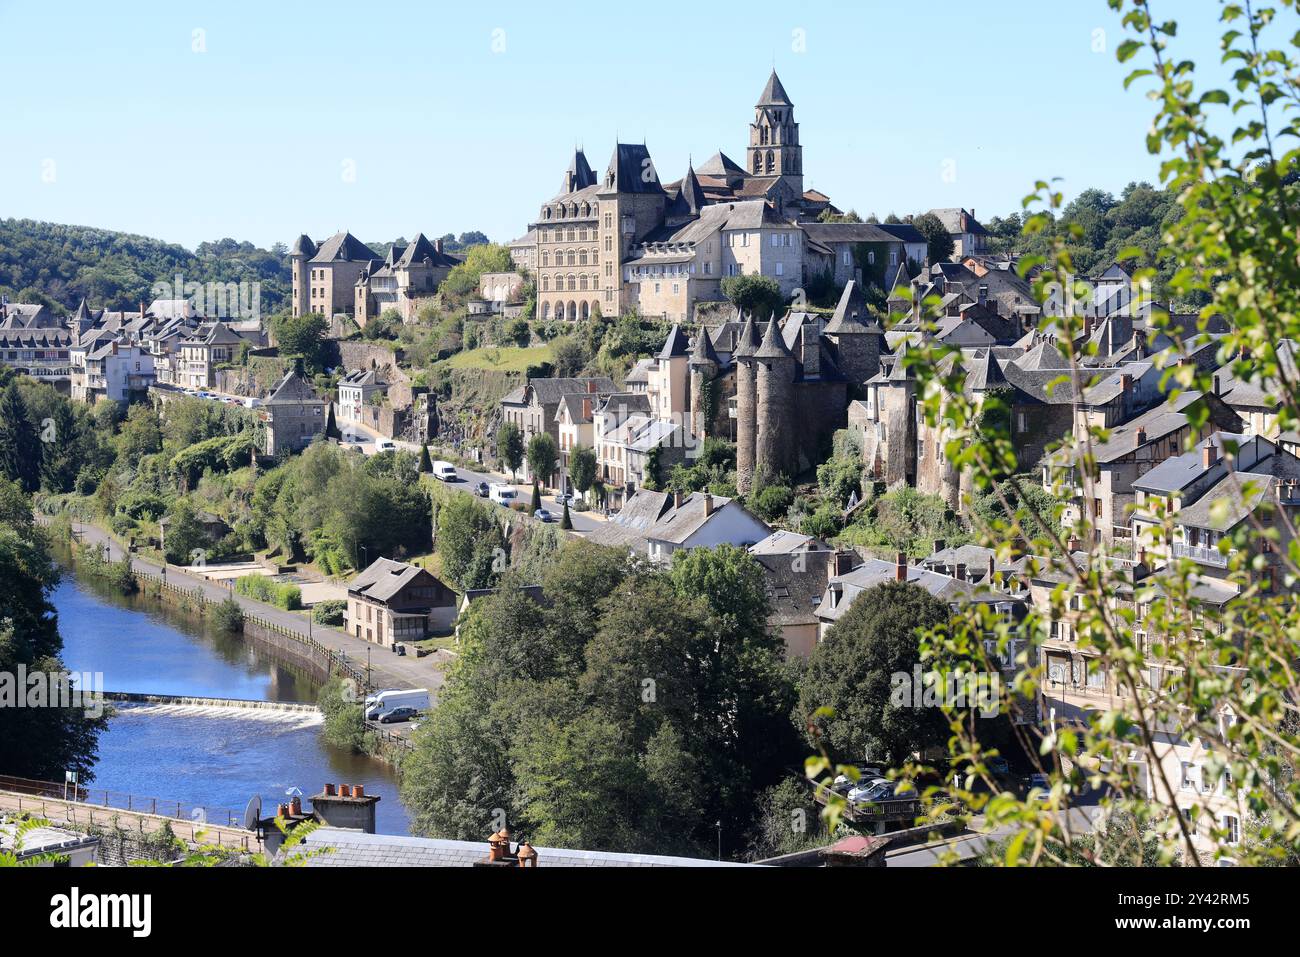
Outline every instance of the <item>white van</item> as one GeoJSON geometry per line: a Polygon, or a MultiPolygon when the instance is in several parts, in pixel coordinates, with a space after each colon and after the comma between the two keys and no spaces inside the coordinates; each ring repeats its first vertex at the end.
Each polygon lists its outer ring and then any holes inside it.
{"type": "Polygon", "coordinates": [[[518,497],[516,490],[511,485],[504,483],[493,483],[490,487],[489,496],[490,500],[500,505],[508,507],[516,501],[518,497]]]}
{"type": "Polygon", "coordinates": [[[411,707],[421,711],[428,711],[430,704],[428,689],[386,690],[365,698],[365,717],[369,720],[377,720],[385,714],[397,707],[411,707]]]}
{"type": "Polygon", "coordinates": [[[453,465],[446,461],[439,460],[432,463],[432,473],[434,477],[444,482],[453,482],[458,480],[458,473],[453,465]]]}

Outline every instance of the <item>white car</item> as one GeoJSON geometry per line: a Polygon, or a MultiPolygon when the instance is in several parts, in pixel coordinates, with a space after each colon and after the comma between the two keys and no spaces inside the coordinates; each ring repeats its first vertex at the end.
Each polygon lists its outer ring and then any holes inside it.
{"type": "Polygon", "coordinates": [[[398,446],[391,440],[380,439],[375,444],[375,448],[377,453],[396,451],[398,446]]]}
{"type": "Polygon", "coordinates": [[[859,781],[857,786],[849,790],[847,797],[851,803],[866,803],[892,796],[894,785],[883,778],[864,778],[859,781]]]}

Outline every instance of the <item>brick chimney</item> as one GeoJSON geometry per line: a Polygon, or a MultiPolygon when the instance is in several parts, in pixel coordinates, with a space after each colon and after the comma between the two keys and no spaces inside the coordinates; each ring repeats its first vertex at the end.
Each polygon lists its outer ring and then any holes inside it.
{"type": "Polygon", "coordinates": [[[967,581],[967,565],[963,563],[958,563],[955,567],[955,573],[954,577],[958,580],[963,581],[967,581]]]}
{"type": "Polygon", "coordinates": [[[1128,374],[1122,374],[1120,377],[1120,383],[1122,392],[1126,394],[1131,391],[1132,385],[1132,377],[1128,374]]]}
{"type": "Polygon", "coordinates": [[[1135,447],[1139,447],[1145,444],[1147,440],[1147,434],[1145,428],[1142,426],[1138,426],[1136,430],[1135,439],[1135,447]]]}
{"type": "Polygon", "coordinates": [[[681,508],[684,500],[683,492],[678,491],[673,491],[673,502],[674,508],[681,508]]]}
{"type": "Polygon", "coordinates": [[[1202,448],[1202,462],[1203,468],[1208,469],[1212,467],[1218,460],[1218,451],[1211,438],[1207,437],[1206,441],[1202,448]]]}
{"type": "Polygon", "coordinates": [[[437,238],[434,242],[434,247],[437,253],[443,253],[443,238],[437,238]]]}
{"type": "Polygon", "coordinates": [[[849,573],[855,566],[854,561],[857,557],[856,553],[850,550],[841,550],[834,553],[833,566],[833,576],[838,577],[849,573]]]}
{"type": "Polygon", "coordinates": [[[711,493],[707,492],[703,492],[704,514],[707,517],[712,515],[714,510],[714,499],[711,493]]]}
{"type": "Polygon", "coordinates": [[[987,575],[986,584],[992,584],[995,573],[995,564],[994,557],[991,553],[987,558],[987,575]]]}
{"type": "Polygon", "coordinates": [[[895,580],[902,582],[907,581],[908,573],[907,554],[901,550],[896,553],[895,572],[895,580]]]}

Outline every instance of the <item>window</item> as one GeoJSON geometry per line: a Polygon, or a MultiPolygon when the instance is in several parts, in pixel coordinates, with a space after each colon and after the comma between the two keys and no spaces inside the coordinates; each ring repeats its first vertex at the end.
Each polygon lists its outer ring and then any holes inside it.
{"type": "Polygon", "coordinates": [[[775,276],[783,276],[783,263],[777,262],[775,265],[775,276]]]}
{"type": "Polygon", "coordinates": [[[852,266],[852,254],[850,249],[844,248],[842,255],[842,260],[844,266],[852,266]]]}
{"type": "Polygon", "coordinates": [[[1190,762],[1181,762],[1182,771],[1180,788],[1183,790],[1196,790],[1196,785],[1195,781],[1196,773],[1196,766],[1190,762]]]}
{"type": "Polygon", "coordinates": [[[1237,844],[1240,840],[1240,830],[1239,819],[1234,815],[1224,815],[1222,818],[1222,827],[1225,833],[1225,843],[1232,844],[1237,844]]]}

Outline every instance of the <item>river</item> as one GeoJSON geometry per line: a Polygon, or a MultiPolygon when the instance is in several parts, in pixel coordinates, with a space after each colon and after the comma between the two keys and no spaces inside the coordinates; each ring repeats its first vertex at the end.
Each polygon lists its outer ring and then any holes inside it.
{"type": "MultiPolygon", "coordinates": [[[[211,821],[233,812],[238,822],[250,797],[260,795],[267,815],[296,787],[305,797],[319,792],[324,782],[363,784],[368,794],[378,794],[377,831],[390,834],[408,834],[409,816],[399,800],[396,776],[387,763],[341,751],[323,742],[319,714],[164,706],[121,706],[101,737],[93,787],[206,808],[211,821]]],[[[277,662],[241,638],[213,633],[199,620],[161,602],[138,595],[123,597],[67,572],[52,594],[64,643],[63,661],[71,672],[102,672],[104,690],[290,702],[314,702],[320,684],[309,676],[277,662]]]]}

